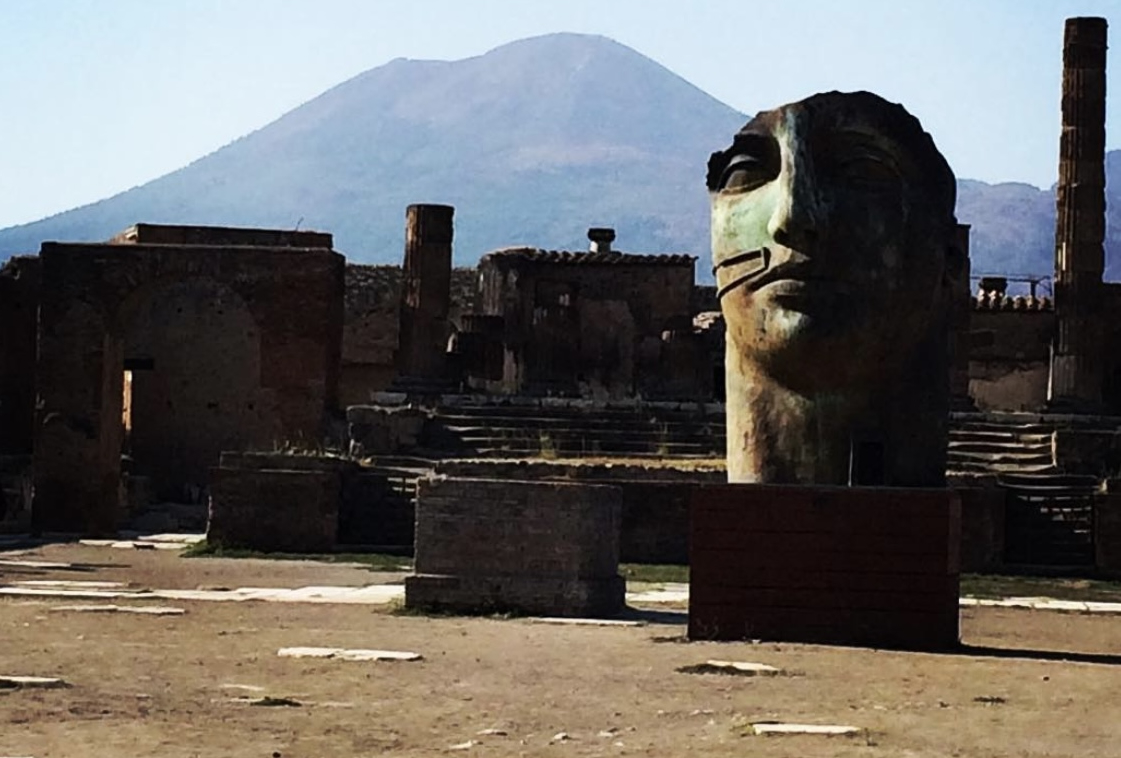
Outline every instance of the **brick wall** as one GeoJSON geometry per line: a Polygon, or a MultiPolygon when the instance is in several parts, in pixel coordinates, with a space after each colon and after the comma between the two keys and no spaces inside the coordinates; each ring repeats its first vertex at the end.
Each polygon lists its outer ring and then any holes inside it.
{"type": "Polygon", "coordinates": [[[957,495],[949,490],[726,485],[698,488],[692,506],[689,637],[693,639],[763,639],[917,649],[940,649],[955,646],[959,638],[958,604],[961,513],[957,495]]]}
{"type": "Polygon", "coordinates": [[[65,531],[114,532],[120,512],[119,490],[122,441],[123,372],[126,360],[137,359],[163,378],[164,413],[148,415],[149,431],[156,435],[161,424],[185,430],[181,437],[172,430],[163,438],[184,441],[196,424],[221,432],[206,435],[211,466],[217,463],[216,451],[300,440],[311,443],[322,441],[329,413],[336,406],[343,313],[343,258],[327,249],[182,246],[126,244],[106,245],[44,243],[41,253],[43,285],[40,307],[38,389],[41,405],[38,417],[35,469],[35,519],[40,528],[65,531]],[[171,292],[199,324],[240,314],[241,334],[215,336],[212,352],[203,334],[185,345],[171,336],[187,333],[173,308],[153,338],[166,355],[152,364],[149,356],[129,354],[142,345],[149,309],[162,307],[161,293],[171,292]],[[223,299],[192,302],[190,292],[221,293],[223,299]],[[251,348],[247,354],[232,349],[238,339],[251,348]],[[206,397],[206,388],[221,392],[223,397],[206,397]],[[241,389],[227,397],[231,385],[241,389]]]}
{"type": "Polygon", "coordinates": [[[37,321],[39,298],[40,269],[38,258],[27,256],[12,258],[0,268],[0,454],[30,454],[33,446],[37,321]]]}
{"type": "Polygon", "coordinates": [[[338,460],[295,456],[224,455],[222,466],[211,471],[210,501],[207,541],[224,547],[272,552],[329,552],[336,543],[339,507],[343,491],[344,470],[349,465],[338,460]]]}
{"type": "Polygon", "coordinates": [[[617,573],[619,549],[620,492],[614,487],[554,482],[521,482],[433,477],[419,481],[417,499],[415,563],[417,575],[406,580],[406,602],[410,607],[478,611],[503,609],[545,615],[614,615],[623,608],[624,583],[617,573]]]}

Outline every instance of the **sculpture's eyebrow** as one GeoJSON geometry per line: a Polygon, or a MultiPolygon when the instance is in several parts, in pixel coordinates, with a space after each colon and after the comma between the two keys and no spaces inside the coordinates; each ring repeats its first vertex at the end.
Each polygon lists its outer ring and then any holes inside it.
{"type": "Polygon", "coordinates": [[[852,150],[857,150],[869,156],[882,158],[894,162],[900,169],[908,165],[907,153],[899,142],[891,137],[870,128],[844,127],[823,130],[814,136],[815,151],[834,155],[852,150]]]}

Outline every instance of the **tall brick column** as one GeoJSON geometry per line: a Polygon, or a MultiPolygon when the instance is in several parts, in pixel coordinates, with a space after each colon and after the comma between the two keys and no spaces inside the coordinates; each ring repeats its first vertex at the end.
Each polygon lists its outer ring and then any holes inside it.
{"type": "Polygon", "coordinates": [[[454,207],[441,205],[409,205],[407,212],[404,277],[400,316],[400,340],[396,363],[399,376],[406,379],[437,380],[444,378],[448,332],[454,207]]]}
{"type": "Polygon", "coordinates": [[[1104,174],[1107,22],[1104,18],[1073,18],[1066,20],[1063,57],[1062,125],[1057,205],[1055,269],[1055,303],[1057,330],[1053,345],[1051,372],[1050,403],[1057,408],[1078,411],[1095,411],[1101,406],[1103,381],[1100,301],[1104,266],[1105,182],[1104,174]]]}

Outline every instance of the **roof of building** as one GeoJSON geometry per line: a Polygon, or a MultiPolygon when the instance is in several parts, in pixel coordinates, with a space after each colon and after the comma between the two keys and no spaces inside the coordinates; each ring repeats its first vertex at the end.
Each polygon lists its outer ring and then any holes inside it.
{"type": "Polygon", "coordinates": [[[496,250],[486,254],[483,258],[497,257],[555,264],[608,265],[661,265],[672,266],[693,265],[697,257],[686,254],[634,254],[615,251],[607,252],[578,252],[547,250],[528,247],[510,247],[496,250]]]}

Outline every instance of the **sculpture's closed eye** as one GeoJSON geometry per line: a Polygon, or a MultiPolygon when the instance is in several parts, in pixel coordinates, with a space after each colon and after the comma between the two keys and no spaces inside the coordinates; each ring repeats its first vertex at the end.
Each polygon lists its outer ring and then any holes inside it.
{"type": "Polygon", "coordinates": [[[750,135],[737,140],[734,153],[722,170],[716,188],[719,192],[732,194],[750,191],[771,182],[780,174],[780,160],[778,144],[771,136],[750,135]]]}

